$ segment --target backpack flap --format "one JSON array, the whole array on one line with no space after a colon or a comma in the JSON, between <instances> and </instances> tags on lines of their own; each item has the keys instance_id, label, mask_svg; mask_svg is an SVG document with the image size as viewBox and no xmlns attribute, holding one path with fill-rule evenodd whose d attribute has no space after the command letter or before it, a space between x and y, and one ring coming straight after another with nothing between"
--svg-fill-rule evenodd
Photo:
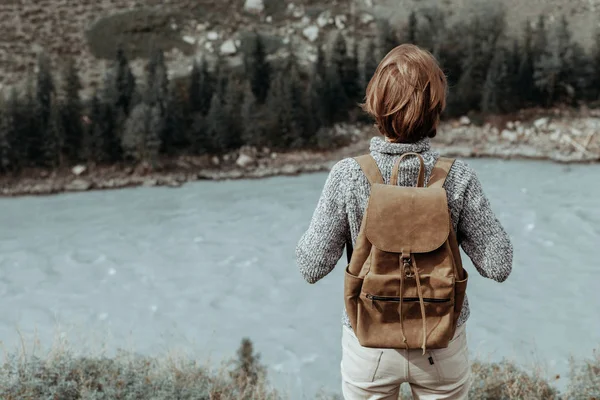
<instances>
[{"instance_id":1,"label":"backpack flap","mask_svg":"<svg viewBox=\"0 0 600 400\"><path fill-rule=\"evenodd\" d=\"M450 220L446 192L443 188L404 187L380 184L374 184L371 189L371 194L366 212L365 233L368 240L375 247L383 251L393 253L425 253L434 251L444 245L450 234Z\"/></svg>"}]
</instances>

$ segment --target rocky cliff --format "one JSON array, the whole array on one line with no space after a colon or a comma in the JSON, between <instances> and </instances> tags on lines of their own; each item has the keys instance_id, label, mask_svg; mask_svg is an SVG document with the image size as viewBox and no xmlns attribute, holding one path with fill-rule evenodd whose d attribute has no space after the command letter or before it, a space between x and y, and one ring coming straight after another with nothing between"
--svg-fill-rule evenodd
<instances>
[{"instance_id":1,"label":"rocky cliff","mask_svg":"<svg viewBox=\"0 0 600 400\"><path fill-rule=\"evenodd\" d=\"M132 65L135 74L141 74L145 63L143 59L153 45L165 50L170 73L175 76L188 74L193 58L223 56L233 64L240 63L239 50L246 32L258 30L266 34L269 52L275 57L291 43L300 58L308 60L316 57L316 44L327 40L332 32L343 30L347 35L363 39L374 34L378 17L390 19L394 25L402 24L412 9L434 5L441 8L448 16L450 21L463 18L487 2L480 0L337 0L333 1L319 0L4 0L0 4L0 88L23 82L35 68L37 53L48 52L57 69L68 56L74 58L84 80L85 89L94 88L100 83L108 61L113 57L118 44L122 45L133 60ZM575 38L587 44L600 17L600 8L597 0L539 0L535 1L503 0L507 13L507 20L514 30L518 30L526 18L534 19L541 13L548 15L550 24L558 14L567 14L571 20Z\"/></svg>"}]
</instances>

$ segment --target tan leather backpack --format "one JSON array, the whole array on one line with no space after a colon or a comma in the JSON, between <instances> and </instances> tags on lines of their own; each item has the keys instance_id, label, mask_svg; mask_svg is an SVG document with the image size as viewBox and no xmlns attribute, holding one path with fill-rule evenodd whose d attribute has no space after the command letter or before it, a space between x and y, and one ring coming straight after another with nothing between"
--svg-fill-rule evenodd
<instances>
[{"instance_id":1,"label":"tan leather backpack","mask_svg":"<svg viewBox=\"0 0 600 400\"><path fill-rule=\"evenodd\" d=\"M462 265L457 240L453 229L445 190L443 185L454 160L440 157L432 171L427 187L424 187L425 168L423 159L418 153L406 153L398 159L392 171L391 184L385 185L381 173L374 159L369 155L355 158L371 184L371 193L354 249L348 249L349 264L346 270L344 292L346 309L353 329L361 345L366 347L408 349L434 349L445 348L454 335L457 321L463 305L468 276ZM407 155L418 156L420 165L417 187L407 187L397 186L400 162Z\"/></svg>"}]
</instances>

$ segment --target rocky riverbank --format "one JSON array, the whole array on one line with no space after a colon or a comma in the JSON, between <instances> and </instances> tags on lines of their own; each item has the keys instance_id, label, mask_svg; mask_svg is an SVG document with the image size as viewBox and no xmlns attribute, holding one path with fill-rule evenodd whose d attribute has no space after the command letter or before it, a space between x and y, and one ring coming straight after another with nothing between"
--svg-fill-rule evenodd
<instances>
[{"instance_id":1,"label":"rocky riverbank","mask_svg":"<svg viewBox=\"0 0 600 400\"><path fill-rule=\"evenodd\" d=\"M333 151L300 151L280 154L267 150L246 149L221 157L183 157L161 160L153 167L148 164L142 164L135 167L122 165L104 166L77 166L73 168L51 171L41 170L25 171L18 176L0 176L0 196L43 195L65 192L120 188L140 186L162 186L177 187L187 182L201 180L254 179L282 175L294 175L311 172L327 171L338 160L367 152L370 139L375 133L371 126L338 125L334 128L337 135L347 136L348 145ZM546 110L544 116L533 118L531 111L503 117L491 118L486 121L472 121L466 116L458 120L442 123L437 136L432 143L435 149L443 155L462 158L483 157L533 159L569 163L600 162L600 110L580 110L576 111Z\"/></svg>"}]
</instances>

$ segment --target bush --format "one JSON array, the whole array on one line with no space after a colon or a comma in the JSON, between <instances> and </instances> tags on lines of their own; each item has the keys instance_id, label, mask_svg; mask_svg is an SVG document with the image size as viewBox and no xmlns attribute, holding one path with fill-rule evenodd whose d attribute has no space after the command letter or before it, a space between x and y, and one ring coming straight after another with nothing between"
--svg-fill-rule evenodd
<instances>
[{"instance_id":1,"label":"bush","mask_svg":"<svg viewBox=\"0 0 600 400\"><path fill-rule=\"evenodd\" d=\"M91 52L96 58L113 59L119 46L123 46L128 58L147 57L154 47L165 51L175 47L187 54L191 54L193 46L183 41L180 32L172 27L173 21L179 26L179 22L183 17L175 13L149 9L137 9L111 15L100 19L89 28L85 34Z\"/></svg>"},{"instance_id":2,"label":"bush","mask_svg":"<svg viewBox=\"0 0 600 400\"><path fill-rule=\"evenodd\" d=\"M219 371L212 371L196 362L173 357L153 358L120 352L113 358L98 358L78 357L67 351L53 351L45 358L15 354L9 355L0 369L0 396L3 400L56 399L64 400L137 399L178 399L185 400L207 399L225 399L258 400L279 399L277 392L269 388L264 372L250 340L244 339L238 353L238 360L233 360Z\"/></svg>"},{"instance_id":3,"label":"bush","mask_svg":"<svg viewBox=\"0 0 600 400\"><path fill-rule=\"evenodd\" d=\"M591 358L577 362L573 360L571 362L571 368L569 384L567 390L567 398L570 400L579 400L600 399L600 352L595 350Z\"/></svg>"},{"instance_id":4,"label":"bush","mask_svg":"<svg viewBox=\"0 0 600 400\"><path fill-rule=\"evenodd\" d=\"M244 338L241 342L236 358L226 361L217 371L199 363L173 354L162 357L145 357L129 352L119 351L114 358L77 356L64 344L54 347L44 358L33 353L29 355L24 351L5 355L4 363L0 367L0 399L7 400L59 399L64 400L144 399L161 400L165 399L276 400L288 398L270 387L264 366L250 339ZM562 395L537 371L529 373L507 361L496 363L473 362L472 367L473 381L469 394L470 400L535 400L542 399L587 400L600 398L600 353L595 352L591 359L573 362L567 391ZM342 400L339 394L321 391L315 395L319 400ZM409 386L405 384L401 389L400 400L412 399Z\"/></svg>"}]
</instances>

